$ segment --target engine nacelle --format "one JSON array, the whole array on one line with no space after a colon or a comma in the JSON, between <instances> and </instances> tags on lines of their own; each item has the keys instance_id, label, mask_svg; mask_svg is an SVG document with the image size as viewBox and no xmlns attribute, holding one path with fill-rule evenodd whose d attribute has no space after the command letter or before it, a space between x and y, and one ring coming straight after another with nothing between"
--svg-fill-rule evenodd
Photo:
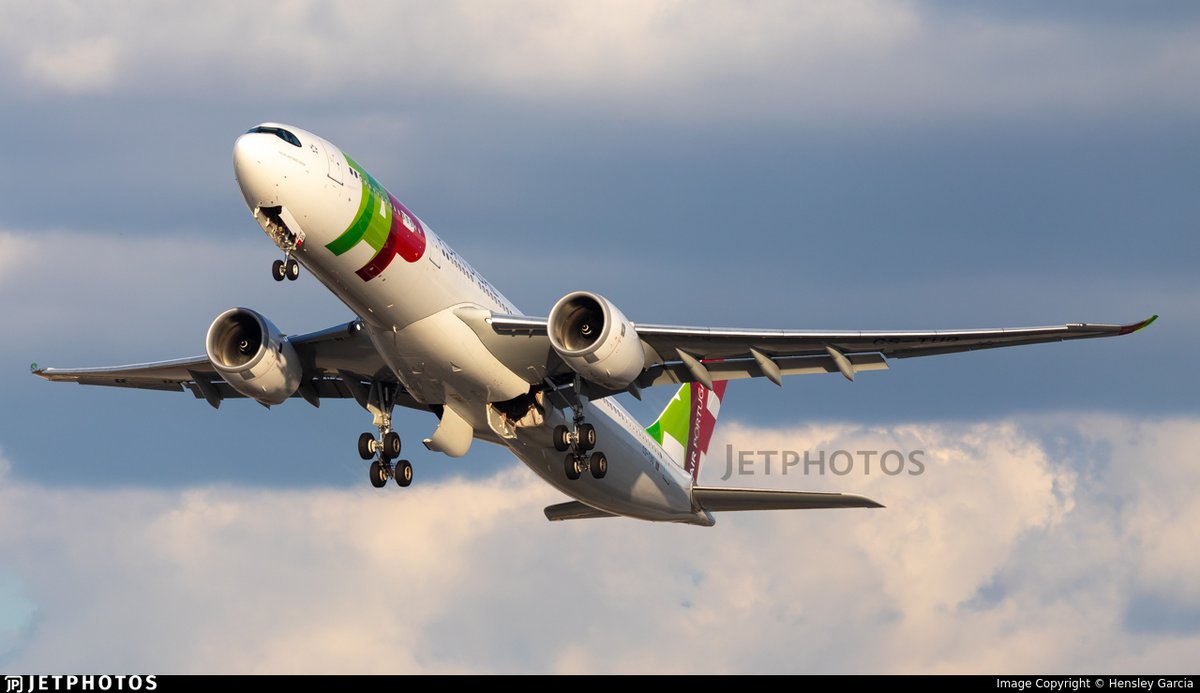
<instances>
[{"instance_id":1,"label":"engine nacelle","mask_svg":"<svg viewBox=\"0 0 1200 693\"><path fill-rule=\"evenodd\" d=\"M551 345L563 360L585 379L612 390L624 390L641 374L645 364L645 355L641 341L632 323L608 300L597 294L580 291L567 294L554 305L548 319L548 334Z\"/></svg>"},{"instance_id":2,"label":"engine nacelle","mask_svg":"<svg viewBox=\"0 0 1200 693\"><path fill-rule=\"evenodd\" d=\"M257 312L244 308L232 308L219 315L210 326L206 339L206 354L217 371L231 387L241 394L268 405L280 404L297 391L304 370L293 346L270 321Z\"/></svg>"}]
</instances>

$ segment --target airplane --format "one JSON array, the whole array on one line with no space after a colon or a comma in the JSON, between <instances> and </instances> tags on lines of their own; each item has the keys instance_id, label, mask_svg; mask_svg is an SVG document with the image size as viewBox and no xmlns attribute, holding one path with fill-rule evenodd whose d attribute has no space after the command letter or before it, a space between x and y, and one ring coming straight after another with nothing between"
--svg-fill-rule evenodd
<instances>
[{"instance_id":1,"label":"airplane","mask_svg":"<svg viewBox=\"0 0 1200 693\"><path fill-rule=\"evenodd\" d=\"M325 139L296 127L269 121L237 137L232 154L236 179L252 217L283 254L270 268L275 281L296 280L303 266L357 316L347 323L296 336L284 334L262 314L244 307L229 308L210 323L202 356L118 367L68 369L32 367L35 374L49 380L166 391L188 391L217 409L225 399L250 398L269 408L296 397L318 407L323 399L352 399L372 415L375 432L361 433L357 445L374 487L411 484L412 462L400 458L402 440L391 424L396 405L433 413L438 421L423 447L453 457L464 456L476 439L504 446L545 481L572 499L544 509L550 521L614 516L712 526L715 512L751 510L884 507L856 494L703 486L698 480L728 380L763 377L780 386L783 376L838 373L852 382L858 373L888 369L888 360L1048 342L1126 335L1148 326L1157 316L1128 325L1072 323L1046 327L921 331L802 331L692 327L634 323L610 300L592 291L572 291L553 304L546 318L524 315L444 240L355 161ZM655 422L643 428L613 396L671 384L679 388Z\"/></svg>"}]
</instances>

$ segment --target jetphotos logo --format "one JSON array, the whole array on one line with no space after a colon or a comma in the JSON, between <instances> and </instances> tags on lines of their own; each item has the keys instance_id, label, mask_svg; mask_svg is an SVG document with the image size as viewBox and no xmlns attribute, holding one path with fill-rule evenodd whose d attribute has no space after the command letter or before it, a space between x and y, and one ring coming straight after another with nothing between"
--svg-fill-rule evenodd
<instances>
[{"instance_id":1,"label":"jetphotos logo","mask_svg":"<svg viewBox=\"0 0 1200 693\"><path fill-rule=\"evenodd\" d=\"M376 181L354 161L347 157L353 175L361 180L362 194L359 209L351 225L340 235L325 247L339 257L361 243L367 243L376 253L356 274L364 281L369 281L383 272L397 255L411 264L423 257L427 244L426 233L419 219Z\"/></svg>"},{"instance_id":2,"label":"jetphotos logo","mask_svg":"<svg viewBox=\"0 0 1200 693\"><path fill-rule=\"evenodd\" d=\"M887 476L920 476L926 472L925 450L819 450L735 450L732 444L726 444L725 470L721 478L724 482L734 476L777 475L832 475L836 476L881 474Z\"/></svg>"},{"instance_id":3,"label":"jetphotos logo","mask_svg":"<svg viewBox=\"0 0 1200 693\"><path fill-rule=\"evenodd\" d=\"M155 691L158 687L156 675L30 675L18 676L10 675L5 677L4 693L35 693L43 691Z\"/></svg>"}]
</instances>

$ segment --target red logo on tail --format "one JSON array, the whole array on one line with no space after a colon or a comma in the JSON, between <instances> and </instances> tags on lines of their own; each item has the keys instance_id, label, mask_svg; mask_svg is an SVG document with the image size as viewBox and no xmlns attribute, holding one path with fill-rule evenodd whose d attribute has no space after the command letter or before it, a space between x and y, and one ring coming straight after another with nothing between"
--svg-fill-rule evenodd
<instances>
[{"instance_id":1,"label":"red logo on tail","mask_svg":"<svg viewBox=\"0 0 1200 693\"><path fill-rule=\"evenodd\" d=\"M689 428L685 459L685 471L689 472L694 482L698 480L699 470L704 457L707 453L709 445L715 429L716 416L710 408L710 398L715 398L715 403L719 405L727 385L727 381L714 381L712 392L699 383L692 383Z\"/></svg>"}]
</instances>

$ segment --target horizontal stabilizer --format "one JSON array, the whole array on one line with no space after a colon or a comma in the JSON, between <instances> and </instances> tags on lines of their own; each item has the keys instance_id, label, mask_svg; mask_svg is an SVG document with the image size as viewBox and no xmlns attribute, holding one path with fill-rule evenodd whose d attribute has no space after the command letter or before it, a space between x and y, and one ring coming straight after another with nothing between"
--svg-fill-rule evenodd
<instances>
[{"instance_id":1,"label":"horizontal stabilizer","mask_svg":"<svg viewBox=\"0 0 1200 693\"><path fill-rule=\"evenodd\" d=\"M589 519L609 517L616 517L611 513L599 510L578 501L571 501L546 507L544 511L548 520L555 521L578 519Z\"/></svg>"},{"instance_id":2,"label":"horizontal stabilizer","mask_svg":"<svg viewBox=\"0 0 1200 693\"><path fill-rule=\"evenodd\" d=\"M880 508L884 506L868 498L853 494L756 489L705 487L694 487L692 491L694 500L705 510L712 512L756 510L847 508Z\"/></svg>"}]
</instances>

